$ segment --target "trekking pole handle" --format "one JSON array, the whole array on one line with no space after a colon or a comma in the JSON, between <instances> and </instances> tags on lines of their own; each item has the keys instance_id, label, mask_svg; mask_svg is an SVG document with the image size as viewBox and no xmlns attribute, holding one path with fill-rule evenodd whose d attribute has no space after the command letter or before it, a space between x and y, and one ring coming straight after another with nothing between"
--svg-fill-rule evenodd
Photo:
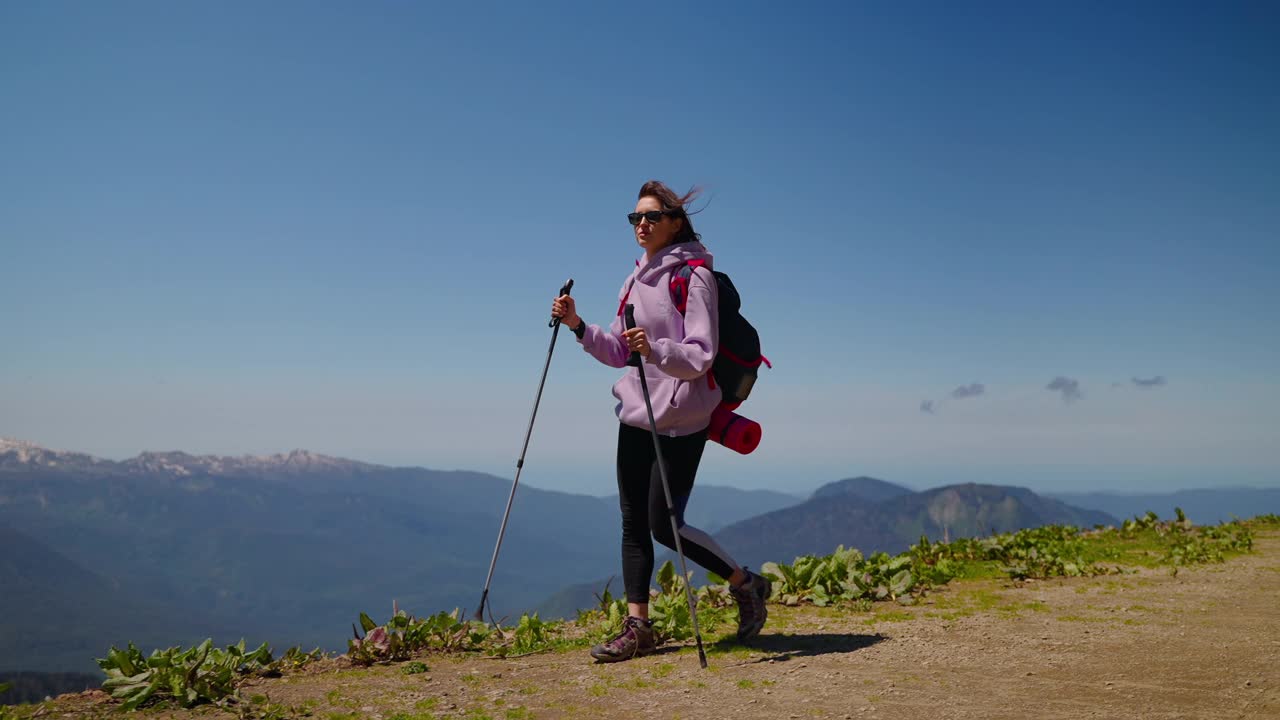
<instances>
[{"instance_id":1,"label":"trekking pole handle","mask_svg":"<svg viewBox=\"0 0 1280 720\"><path fill-rule=\"evenodd\" d=\"M562 287L557 297L569 295L573 286L574 282L570 277ZM561 320L560 318L553 318L548 322L548 327L554 327L560 324Z\"/></svg>"},{"instance_id":2,"label":"trekking pole handle","mask_svg":"<svg viewBox=\"0 0 1280 720\"><path fill-rule=\"evenodd\" d=\"M634 314L634 304L627 303L624 312L625 329L629 330L635 328L636 324ZM641 364L641 357L639 351L633 351L630 356L626 364L633 367L639 367Z\"/></svg>"}]
</instances>

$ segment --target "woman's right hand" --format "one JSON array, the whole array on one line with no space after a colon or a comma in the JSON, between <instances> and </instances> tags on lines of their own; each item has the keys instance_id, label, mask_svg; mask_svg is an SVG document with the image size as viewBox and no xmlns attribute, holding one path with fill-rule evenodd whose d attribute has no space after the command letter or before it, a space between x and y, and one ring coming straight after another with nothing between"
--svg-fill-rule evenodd
<instances>
[{"instance_id":1,"label":"woman's right hand","mask_svg":"<svg viewBox=\"0 0 1280 720\"><path fill-rule=\"evenodd\" d=\"M576 304L574 298L568 295L563 295L553 300L552 310L551 314L553 318L560 318L562 323L570 329L576 328L581 323L581 319L576 312Z\"/></svg>"}]
</instances>

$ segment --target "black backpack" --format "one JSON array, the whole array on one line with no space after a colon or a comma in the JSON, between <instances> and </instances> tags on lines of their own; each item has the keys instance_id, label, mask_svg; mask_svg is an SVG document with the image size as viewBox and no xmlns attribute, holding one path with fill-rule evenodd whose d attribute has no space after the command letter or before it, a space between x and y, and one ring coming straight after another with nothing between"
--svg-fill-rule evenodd
<instances>
[{"instance_id":1,"label":"black backpack","mask_svg":"<svg viewBox=\"0 0 1280 720\"><path fill-rule=\"evenodd\" d=\"M723 404L732 411L749 396L757 377L759 367L762 363L772 368L771 363L762 355L758 331L741 315L741 297L727 274L712 270L718 289L719 345L711 374L713 380L722 390ZM694 269L707 266L704 260L690 260L675 269L671 274L670 287L672 299L682 316L686 311L689 283Z\"/></svg>"}]
</instances>

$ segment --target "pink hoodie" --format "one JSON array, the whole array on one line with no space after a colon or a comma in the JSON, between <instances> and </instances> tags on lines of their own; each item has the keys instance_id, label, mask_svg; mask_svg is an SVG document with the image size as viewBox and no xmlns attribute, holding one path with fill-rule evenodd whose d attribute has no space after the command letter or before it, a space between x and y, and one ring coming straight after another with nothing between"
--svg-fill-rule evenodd
<instances>
[{"instance_id":1,"label":"pink hoodie","mask_svg":"<svg viewBox=\"0 0 1280 720\"><path fill-rule=\"evenodd\" d=\"M689 242L667 246L648 261L642 261L624 283L618 297L635 306L636 325L646 330L652 352L643 364L658 433L671 436L688 435L708 427L712 411L721 403L721 391L709 381L709 374L718 348L718 291L711 270L713 257L700 242ZM617 316L607 330L597 325L588 325L580 342L585 350L601 362L612 367L623 368L630 354L621 336L624 329L622 316ZM616 413L621 423L648 430L649 423L637 368L629 367L621 379L612 387L618 402ZM679 265L694 259L704 260L707 266L694 271L691 278L686 312L682 317L672 301L669 284L671 272Z\"/></svg>"}]
</instances>

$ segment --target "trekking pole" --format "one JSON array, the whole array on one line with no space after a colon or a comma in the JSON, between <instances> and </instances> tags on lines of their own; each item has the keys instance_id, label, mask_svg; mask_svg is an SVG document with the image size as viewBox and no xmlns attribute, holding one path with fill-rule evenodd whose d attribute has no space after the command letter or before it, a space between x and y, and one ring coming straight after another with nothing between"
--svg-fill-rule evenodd
<instances>
[{"instance_id":1,"label":"trekking pole","mask_svg":"<svg viewBox=\"0 0 1280 720\"><path fill-rule=\"evenodd\" d=\"M632 352L627 364L636 367L638 371L651 429L657 461L666 501L681 572L685 585L692 626L696 641L700 664L703 669L707 669L707 662L696 614L696 601L692 590L676 518L676 514L660 444L643 365L643 360L639 352ZM625 306L625 325L628 330L635 328L634 307L631 303Z\"/></svg>"},{"instance_id":2,"label":"trekking pole","mask_svg":"<svg viewBox=\"0 0 1280 720\"><path fill-rule=\"evenodd\" d=\"M517 462L515 478L506 505L479 605L474 615L475 620L482 621L492 578L513 502L531 435L538 407L545 383L561 322L561 318L552 318L547 326L553 328L550 344L536 396L520 456ZM561 288L559 296L569 295L574 283L571 277Z\"/></svg>"}]
</instances>

